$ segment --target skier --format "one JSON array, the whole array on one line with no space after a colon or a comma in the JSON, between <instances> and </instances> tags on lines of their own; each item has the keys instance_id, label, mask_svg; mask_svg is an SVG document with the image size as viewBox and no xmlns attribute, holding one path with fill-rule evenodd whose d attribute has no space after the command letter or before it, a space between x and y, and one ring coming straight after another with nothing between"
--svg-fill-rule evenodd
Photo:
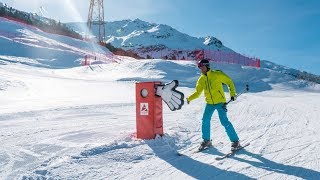
<instances>
[{"instance_id":1,"label":"skier","mask_svg":"<svg viewBox=\"0 0 320 180\"><path fill-rule=\"evenodd\" d=\"M210 138L210 122L214 111L217 110L221 124L223 125L229 138L231 142L231 151L235 151L240 145L238 136L233 126L227 117L226 108L225 106L226 100L223 89L223 84L226 84L228 87L230 95L232 101L234 101L236 96L236 92L234 84L230 77L226 75L226 74L219 70L214 71L210 69L210 64L208 60L203 59L198 62L198 67L202 73L198 80L196 85L195 92L187 98L187 103L199 97L203 90L205 96L206 104L202 120L202 137L203 141L200 146L198 150L200 151L212 145Z\"/></svg>"}]
</instances>

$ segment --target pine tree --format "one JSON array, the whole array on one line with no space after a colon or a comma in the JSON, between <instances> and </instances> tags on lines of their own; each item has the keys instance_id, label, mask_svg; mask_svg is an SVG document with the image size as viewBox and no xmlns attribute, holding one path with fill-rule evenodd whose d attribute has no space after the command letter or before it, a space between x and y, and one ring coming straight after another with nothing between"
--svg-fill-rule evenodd
<instances>
[{"instance_id":1,"label":"pine tree","mask_svg":"<svg viewBox=\"0 0 320 180\"><path fill-rule=\"evenodd\" d=\"M0 16L4 16L6 11L4 7L0 7Z\"/></svg>"}]
</instances>

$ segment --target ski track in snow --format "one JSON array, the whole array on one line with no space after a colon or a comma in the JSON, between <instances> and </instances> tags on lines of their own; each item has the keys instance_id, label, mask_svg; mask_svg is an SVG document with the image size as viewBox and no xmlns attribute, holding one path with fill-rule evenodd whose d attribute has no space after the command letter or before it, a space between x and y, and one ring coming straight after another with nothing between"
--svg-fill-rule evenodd
<instances>
[{"instance_id":1,"label":"ski track in snow","mask_svg":"<svg viewBox=\"0 0 320 180\"><path fill-rule=\"evenodd\" d=\"M1 168L1 177L7 179L19 177L23 179L34 178L77 179L102 179L107 178L118 179L141 179L158 178L162 179L179 177L188 179L235 178L239 179L256 178L267 179L271 178L290 179L300 178L305 179L319 177L319 157L316 152L320 151L317 127L317 102L320 94L312 93L304 93L297 91L291 91L289 96L287 91L276 90L252 94L248 93L229 105L229 117L244 142L251 142L250 146L230 158L220 161L215 160L215 156L220 156L229 151L229 143L215 112L212 121L212 128L211 133L215 147L201 153L189 153L188 150L196 148L201 141L201 119L203 108L203 99L197 99L189 105L185 105L180 112L172 112L164 105L164 124L166 135L152 140L138 140L134 138L135 126L135 102L105 104L66 106L48 109L2 113L0 121L1 125L1 132L0 137L3 145L0 150ZM66 81L58 72L50 75L44 73L43 77L52 78L58 78L61 82ZM187 156L181 156L176 155L177 150L186 150ZM187 88L180 88L186 93L191 93L193 89ZM133 85L128 87L130 91L134 91ZM302 100L307 101L309 104L301 104ZM30 78L35 75L31 72L29 78ZM74 82L82 82L74 78ZM67 79L72 80L72 76Z\"/></svg>"}]
</instances>

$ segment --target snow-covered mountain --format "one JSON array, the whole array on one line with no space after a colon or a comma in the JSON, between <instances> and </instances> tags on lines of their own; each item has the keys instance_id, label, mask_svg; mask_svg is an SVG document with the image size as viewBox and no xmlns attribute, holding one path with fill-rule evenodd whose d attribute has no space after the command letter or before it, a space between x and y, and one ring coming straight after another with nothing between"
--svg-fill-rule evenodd
<instances>
[{"instance_id":1,"label":"snow-covered mountain","mask_svg":"<svg viewBox=\"0 0 320 180\"><path fill-rule=\"evenodd\" d=\"M186 59L194 59L195 55L195 50L204 49L214 51L234 52L232 50L224 46L221 41L211 36L203 37L199 38L190 36L184 33L182 33L167 25L146 22L139 19L133 20L126 20L110 22L106 22L106 42L111 44L116 47L131 51L136 53L140 56L145 58L150 57L155 58L168 57L168 59L179 59L183 57ZM69 23L68 26L83 34L83 29L84 23ZM97 29L93 29L93 34L97 34Z\"/></svg>"},{"instance_id":2,"label":"snow-covered mountain","mask_svg":"<svg viewBox=\"0 0 320 180\"><path fill-rule=\"evenodd\" d=\"M190 36L186 34L182 33L167 25L151 23L146 22L139 19L133 20L126 20L110 22L106 22L106 41L116 47L125 49L135 53L142 57L149 59L153 58L174 59L196 59L196 50L204 50L207 52L224 52L226 56L235 55L241 55L226 47L222 43L222 42L214 37L210 36L199 38ZM265 60L261 62L261 66L265 68L269 68L285 74L291 75L297 78L303 79L315 82L320 84L320 77L316 75L286 67ZM69 26L80 33L84 34L83 30L86 25L85 23L68 23ZM97 35L97 29L93 29L93 33Z\"/></svg>"},{"instance_id":3,"label":"snow-covered mountain","mask_svg":"<svg viewBox=\"0 0 320 180\"><path fill-rule=\"evenodd\" d=\"M260 69L236 64L212 63L212 69L221 69L233 79L238 93L242 91L245 85L249 84L250 90L228 105L228 115L239 135L242 143L250 142L251 144L231 158L216 162L215 158L229 151L230 143L215 113L211 123L211 136L215 146L202 153L192 153L202 140L201 135L201 119L204 108L204 96L183 106L181 110L171 111L163 102L163 118L164 136L158 136L153 140L143 140L135 138L136 128L136 120L135 83L145 81L160 81L165 83L177 78L180 84L177 89L187 96L193 92L198 77L200 73L194 61L151 59L136 59L118 56L101 56L111 54L108 50L85 41L78 40L64 36L48 34L36 28L0 17L0 179L157 179L320 179L320 164L319 153L320 149L319 116L320 85L315 83L299 79L292 75L296 70L277 65L271 62L264 61ZM87 54L106 58L103 64L80 66L80 60ZM177 156L177 151L184 152L185 156ZM225 96L229 99L227 91Z\"/></svg>"},{"instance_id":4,"label":"snow-covered mountain","mask_svg":"<svg viewBox=\"0 0 320 180\"><path fill-rule=\"evenodd\" d=\"M207 49L227 51L231 51L232 50L224 46L221 41L211 36L200 38L190 36L186 34L182 33L171 27L167 25L146 22L139 19L133 20L126 20L110 22L106 22L106 41L110 43L116 47L127 49L132 49L145 48L153 46L161 46L172 49L188 50L201 49ZM83 28L79 28L79 23L68 23L68 25L80 33Z\"/></svg>"},{"instance_id":5,"label":"snow-covered mountain","mask_svg":"<svg viewBox=\"0 0 320 180\"><path fill-rule=\"evenodd\" d=\"M254 58L249 58L237 53L226 47L224 47L221 41L211 36L200 38L192 37L186 34L179 32L171 27L166 25L145 22L139 19L134 20L127 20L111 22L106 22L107 36L107 41L116 47L126 49L127 53L121 50L116 54L127 55L134 57L143 57L149 59L155 58L168 59L187 59L191 60L195 59L200 50L204 50L203 56L217 62L221 62L234 61L240 63L246 59L250 61L242 64L247 66L252 60L256 62ZM61 64L57 64L60 55L55 52L39 54L35 53L31 54L27 52L24 57L32 56L32 57L41 55L41 58L36 58L38 65L49 66L59 68L64 68L77 66L86 57L91 58L91 62L98 63L109 61L112 55L109 51L94 43L86 41L81 41L87 46L84 51L78 50L77 60L72 62L66 66L61 66ZM33 13L20 11L1 3L0 16L10 16L19 17L27 21L32 20L31 24L36 24L44 30L46 35L54 38L47 41L59 41L60 37L46 32L50 32L56 34L62 34L77 38L75 41L83 39L71 29L64 24L58 23L54 20L39 16ZM270 68L274 70L281 71L282 73L291 75L297 78L320 83L320 77L309 73L278 65L268 61L261 61L264 68ZM41 32L38 28L30 26L26 26L23 23L21 27L0 31L3 36L13 40L13 42L24 43L23 41L14 41L19 39L20 34L19 29L24 28L31 31L36 29ZM87 32L86 23L70 23L67 25L73 28L83 35ZM39 41L39 43L33 42L34 47L42 47L45 43L41 38L37 40L29 39L30 41ZM16 55L9 50L4 52L11 52L7 55ZM50 28L43 27L46 23ZM43 47L49 47L52 42ZM10 48L10 45L3 47ZM93 33L97 33L95 28ZM7 27L4 23L3 28ZM51 26L54 30L50 30ZM63 43L57 42L61 45ZM68 58L71 60L75 58ZM16 22L20 26L21 24ZM260 59L259 66L260 67Z\"/></svg>"}]
</instances>

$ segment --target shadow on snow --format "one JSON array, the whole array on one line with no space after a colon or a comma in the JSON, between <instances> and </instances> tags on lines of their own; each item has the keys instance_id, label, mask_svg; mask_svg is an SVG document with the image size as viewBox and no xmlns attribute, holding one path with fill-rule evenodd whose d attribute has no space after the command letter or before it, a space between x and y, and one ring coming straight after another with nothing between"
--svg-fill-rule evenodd
<instances>
[{"instance_id":1,"label":"shadow on snow","mask_svg":"<svg viewBox=\"0 0 320 180\"><path fill-rule=\"evenodd\" d=\"M214 166L194 159L186 155L180 156L171 151L167 152L162 151L158 146L154 146L154 144L151 144L147 143L157 156L165 161L174 167L178 170L196 179L208 179L219 178L224 179L222 178L235 179L249 179L251 178L247 176L236 172L220 169ZM222 153L217 150L217 149L213 147L203 153L205 153L217 155L222 155ZM212 156L212 160L215 161L214 156Z\"/></svg>"},{"instance_id":2,"label":"shadow on snow","mask_svg":"<svg viewBox=\"0 0 320 180\"><path fill-rule=\"evenodd\" d=\"M320 172L314 170L296 166L281 164L270 160L265 158L260 155L252 153L244 149L238 153L241 153L250 156L258 160L259 161L253 161L245 159L244 159L234 156L232 158L241 162L247 163L255 167L267 170L267 171L271 171L282 174L295 176L304 179L320 179Z\"/></svg>"}]
</instances>

